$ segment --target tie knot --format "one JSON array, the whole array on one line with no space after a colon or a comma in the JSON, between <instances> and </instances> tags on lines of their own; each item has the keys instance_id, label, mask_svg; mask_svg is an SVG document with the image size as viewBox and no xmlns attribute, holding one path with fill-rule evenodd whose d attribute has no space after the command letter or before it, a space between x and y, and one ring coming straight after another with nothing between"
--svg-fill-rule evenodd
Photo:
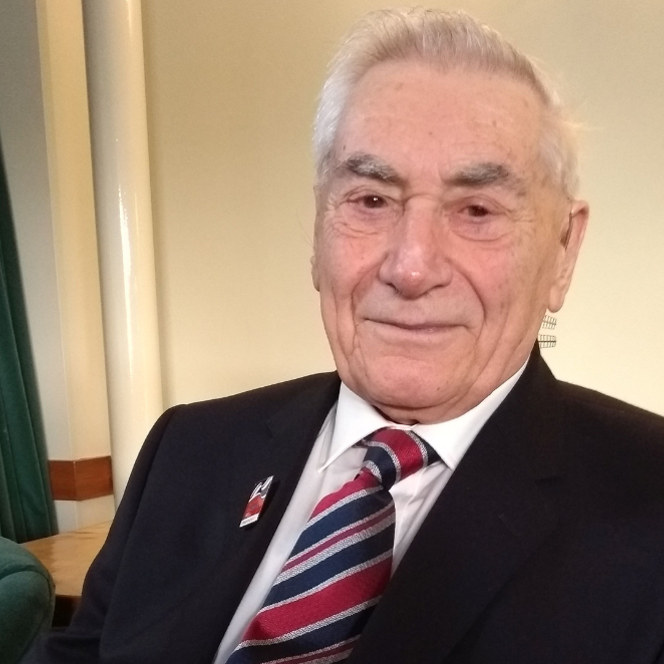
<instances>
[{"instance_id":1,"label":"tie knot","mask_svg":"<svg viewBox=\"0 0 664 664\"><path fill-rule=\"evenodd\" d=\"M395 428L384 428L376 431L363 439L362 444L368 448L362 465L388 490L397 482L440 459L438 455L433 448L414 432Z\"/></svg>"}]
</instances>

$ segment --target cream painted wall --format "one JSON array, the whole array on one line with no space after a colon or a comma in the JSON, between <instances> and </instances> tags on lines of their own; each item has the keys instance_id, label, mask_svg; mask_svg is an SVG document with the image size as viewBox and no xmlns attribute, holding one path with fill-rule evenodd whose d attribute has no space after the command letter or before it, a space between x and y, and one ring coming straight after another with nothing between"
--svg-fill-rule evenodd
<instances>
[{"instance_id":1,"label":"cream painted wall","mask_svg":"<svg viewBox=\"0 0 664 664\"><path fill-rule=\"evenodd\" d=\"M227 0L143 0L151 161L165 396L167 404L217 396L333 366L318 319L316 296L308 281L313 205L309 136L316 95L335 44L355 17L387 3L365 0ZM595 388L664 414L664 354L659 339L664 330L664 91L664 4L659 0L557 0L553 1L467 0L458 4L432 2L434 6L466 9L499 30L567 81L568 97L589 129L585 135L582 168L582 194L591 201L591 224L573 289L559 318L557 348L544 352L558 377Z\"/></svg>"}]
</instances>

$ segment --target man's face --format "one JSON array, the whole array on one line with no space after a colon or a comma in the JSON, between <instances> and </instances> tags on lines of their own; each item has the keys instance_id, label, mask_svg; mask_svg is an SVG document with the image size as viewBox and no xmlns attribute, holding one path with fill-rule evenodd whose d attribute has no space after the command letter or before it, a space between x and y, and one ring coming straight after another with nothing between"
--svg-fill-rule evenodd
<instances>
[{"instance_id":1,"label":"man's face","mask_svg":"<svg viewBox=\"0 0 664 664\"><path fill-rule=\"evenodd\" d=\"M457 416L473 407L523 364L534 342L546 307L555 312L562 305L585 226L587 206L566 200L541 160L542 103L526 85L504 76L458 71L443 73L419 62L392 62L375 66L360 80L346 107L329 166L329 175L317 191L317 220L312 275L321 299L322 317L339 373L346 384L394 420L404 422L436 422ZM573 218L567 242L560 241Z\"/></svg>"}]
</instances>

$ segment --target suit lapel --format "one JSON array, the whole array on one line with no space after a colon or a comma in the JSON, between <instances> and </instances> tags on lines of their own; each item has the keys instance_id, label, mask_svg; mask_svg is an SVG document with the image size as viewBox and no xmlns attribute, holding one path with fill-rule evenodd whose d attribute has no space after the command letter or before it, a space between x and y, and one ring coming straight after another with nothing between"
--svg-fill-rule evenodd
<instances>
[{"instance_id":1,"label":"suit lapel","mask_svg":"<svg viewBox=\"0 0 664 664\"><path fill-rule=\"evenodd\" d=\"M325 382L300 394L266 422L266 435L263 441L249 441L246 446L252 455L251 471L243 473L238 506L231 518L236 519L237 545L233 553L219 560L214 573L205 584L210 597L207 606L214 617L205 623L212 626L211 643L215 650L259 565L291 499L313 444L328 413L338 398L339 378L331 373ZM275 484L263 513L257 523L240 530L239 523L243 508L256 484L270 475L275 475Z\"/></svg>"},{"instance_id":2,"label":"suit lapel","mask_svg":"<svg viewBox=\"0 0 664 664\"><path fill-rule=\"evenodd\" d=\"M273 488L263 513L257 523L239 532L238 555L233 556L233 565L236 569L225 571L223 575L231 574L228 578L239 579L239 597L242 597L265 553L292 497L311 450L325 418L338 397L339 379L333 374L322 389L310 390L300 395L275 415L267 421L268 441L259 446L260 452L253 452L254 464L244 483L242 498L246 502L256 484L272 474L275 478ZM241 514L238 510L237 519L239 524ZM237 603L230 603L235 607Z\"/></svg>"},{"instance_id":3,"label":"suit lapel","mask_svg":"<svg viewBox=\"0 0 664 664\"><path fill-rule=\"evenodd\" d=\"M496 595L554 529L557 521L556 512L541 485L542 480L547 479L547 486L559 475L560 461L556 437L555 381L539 358L535 355L514 390L483 428L454 473L408 550L349 660L349 664L361 664L382 661L423 664L443 661Z\"/></svg>"}]
</instances>

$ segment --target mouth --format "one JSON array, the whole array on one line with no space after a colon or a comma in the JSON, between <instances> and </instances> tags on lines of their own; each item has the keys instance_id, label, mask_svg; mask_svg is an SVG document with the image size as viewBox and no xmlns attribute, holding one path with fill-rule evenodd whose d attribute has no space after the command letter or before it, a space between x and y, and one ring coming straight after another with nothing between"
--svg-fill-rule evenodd
<instances>
[{"instance_id":1,"label":"mouth","mask_svg":"<svg viewBox=\"0 0 664 664\"><path fill-rule=\"evenodd\" d=\"M459 326L440 322L410 322L394 320L388 320L370 319L369 322L379 327L379 329L392 330L396 332L402 332L414 335L428 336L446 333Z\"/></svg>"}]
</instances>

